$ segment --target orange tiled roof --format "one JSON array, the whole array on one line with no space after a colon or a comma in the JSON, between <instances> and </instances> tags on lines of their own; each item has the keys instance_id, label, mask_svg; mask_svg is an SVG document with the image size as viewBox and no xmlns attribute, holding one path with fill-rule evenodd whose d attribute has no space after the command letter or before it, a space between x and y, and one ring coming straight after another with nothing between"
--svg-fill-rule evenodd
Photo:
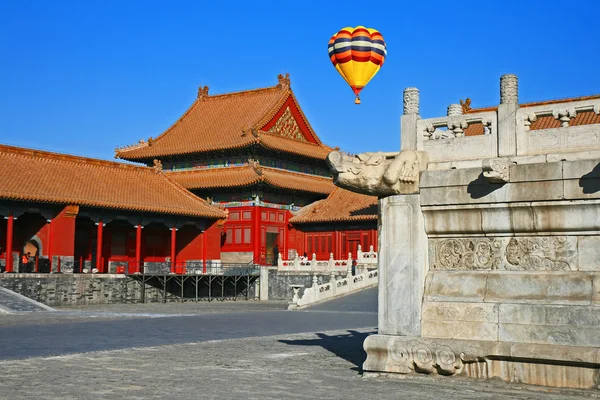
<instances>
[{"instance_id":1,"label":"orange tiled roof","mask_svg":"<svg viewBox=\"0 0 600 400\"><path fill-rule=\"evenodd\" d=\"M328 194L332 192L335 188L330 178L315 176L276 169L267 167L249 165L240 167L229 167L193 170L189 171L175 171L166 173L171 179L188 189L209 189L233 187L245 187L254 185L261 182L277 188L300 191L311 193Z\"/></svg>"},{"instance_id":2,"label":"orange tiled roof","mask_svg":"<svg viewBox=\"0 0 600 400\"><path fill-rule=\"evenodd\" d=\"M364 195L351 192L341 188L336 188L326 199L315 202L301 209L295 216L290 219L290 222L295 224L316 223L346 222L355 221L376 221L378 212L377 205L378 201L377 197Z\"/></svg>"},{"instance_id":3,"label":"orange tiled roof","mask_svg":"<svg viewBox=\"0 0 600 400\"><path fill-rule=\"evenodd\" d=\"M276 134L260 131L258 134L258 140L260 144L269 149L292 153L303 156L320 159L324 160L333 149L323 144L319 145L307 142L301 142L296 140L283 137Z\"/></svg>"},{"instance_id":4,"label":"orange tiled roof","mask_svg":"<svg viewBox=\"0 0 600 400\"><path fill-rule=\"evenodd\" d=\"M524 103L520 103L519 107L523 108L543 105L547 105L572 102L588 100L600 99L600 94L594 95L577 97L573 98L557 99ZM472 108L467 113L474 113L490 111L496 111L498 108L498 106L488 106L490 107Z\"/></svg>"},{"instance_id":5,"label":"orange tiled roof","mask_svg":"<svg viewBox=\"0 0 600 400\"><path fill-rule=\"evenodd\" d=\"M165 132L153 140L143 141L136 145L116 150L116 157L129 160L140 160L229 149L242 148L259 142L259 138L251 133L262 128L274 117L287 101L291 98L318 146L322 144L306 119L289 85L289 79L279 76L280 83L273 87L209 96L206 88L188 110ZM290 152L298 152L293 143ZM277 150L288 151L280 146ZM268 144L273 143L267 139Z\"/></svg>"},{"instance_id":6,"label":"orange tiled roof","mask_svg":"<svg viewBox=\"0 0 600 400\"><path fill-rule=\"evenodd\" d=\"M164 174L153 168L135 166L114 162L9 146L0 145L0 199L66 204L115 209L220 219L225 216L223 211L208 204L171 180Z\"/></svg>"},{"instance_id":7,"label":"orange tiled roof","mask_svg":"<svg viewBox=\"0 0 600 400\"><path fill-rule=\"evenodd\" d=\"M272 186L280 188L321 194L330 194L335 188L332 179L328 178L292 172L266 167L261 167L263 180L264 181Z\"/></svg>"},{"instance_id":8,"label":"orange tiled roof","mask_svg":"<svg viewBox=\"0 0 600 400\"><path fill-rule=\"evenodd\" d=\"M209 189L234 187L244 187L251 186L261 181L261 178L255 168L250 165L238 167L228 167L167 172L166 173L171 179L187 189Z\"/></svg>"},{"instance_id":9,"label":"orange tiled roof","mask_svg":"<svg viewBox=\"0 0 600 400\"><path fill-rule=\"evenodd\" d=\"M482 123L480 122L476 122L478 123L469 123L468 127L464 130L464 135L467 136L472 136L483 135L484 133L484 127Z\"/></svg>"},{"instance_id":10,"label":"orange tiled roof","mask_svg":"<svg viewBox=\"0 0 600 400\"><path fill-rule=\"evenodd\" d=\"M575 118L572 118L569 122L569 126L574 126L594 124L600 124L600 115L597 114L592 110L588 111L577 111ZM561 128L561 121L555 118L551 115L546 115L544 116L538 116L536 121L532 122L529 130L535 130L555 128Z\"/></svg>"}]
</instances>

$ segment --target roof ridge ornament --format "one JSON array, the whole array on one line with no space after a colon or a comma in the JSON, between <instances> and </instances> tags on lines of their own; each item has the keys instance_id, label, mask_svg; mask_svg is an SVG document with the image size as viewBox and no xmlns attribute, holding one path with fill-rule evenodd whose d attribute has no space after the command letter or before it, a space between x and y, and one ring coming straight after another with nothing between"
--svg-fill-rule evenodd
<instances>
[{"instance_id":1,"label":"roof ridge ornament","mask_svg":"<svg viewBox=\"0 0 600 400\"><path fill-rule=\"evenodd\" d=\"M197 94L198 99L202 99L209 96L209 88L208 86L204 86L203 88L201 85L198 89L198 96Z\"/></svg>"},{"instance_id":2,"label":"roof ridge ornament","mask_svg":"<svg viewBox=\"0 0 600 400\"><path fill-rule=\"evenodd\" d=\"M460 104L462 108L462 114L466 114L472 109L471 106L471 99L467 97L465 100L460 99Z\"/></svg>"},{"instance_id":3,"label":"roof ridge ornament","mask_svg":"<svg viewBox=\"0 0 600 400\"><path fill-rule=\"evenodd\" d=\"M162 162L159 160L155 159L153 162L154 166L153 167L156 173L160 173L163 171Z\"/></svg>"},{"instance_id":4,"label":"roof ridge ornament","mask_svg":"<svg viewBox=\"0 0 600 400\"><path fill-rule=\"evenodd\" d=\"M261 168L259 160L255 159L250 159L248 160L250 165L258 175L262 176L262 168Z\"/></svg>"},{"instance_id":5,"label":"roof ridge ornament","mask_svg":"<svg viewBox=\"0 0 600 400\"><path fill-rule=\"evenodd\" d=\"M286 89L290 88L291 84L290 75L289 73L286 73L285 76L281 74L278 75L278 83L277 87L280 89Z\"/></svg>"}]
</instances>

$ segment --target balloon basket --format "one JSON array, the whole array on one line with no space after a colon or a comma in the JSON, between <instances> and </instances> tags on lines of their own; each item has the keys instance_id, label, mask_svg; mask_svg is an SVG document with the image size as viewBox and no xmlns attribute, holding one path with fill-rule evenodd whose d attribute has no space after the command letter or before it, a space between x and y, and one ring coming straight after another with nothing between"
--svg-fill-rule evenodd
<instances>
[{"instance_id":1,"label":"balloon basket","mask_svg":"<svg viewBox=\"0 0 600 400\"><path fill-rule=\"evenodd\" d=\"M354 102L354 103L358 105L359 104L361 104L361 101L359 97L357 96Z\"/></svg>"}]
</instances>

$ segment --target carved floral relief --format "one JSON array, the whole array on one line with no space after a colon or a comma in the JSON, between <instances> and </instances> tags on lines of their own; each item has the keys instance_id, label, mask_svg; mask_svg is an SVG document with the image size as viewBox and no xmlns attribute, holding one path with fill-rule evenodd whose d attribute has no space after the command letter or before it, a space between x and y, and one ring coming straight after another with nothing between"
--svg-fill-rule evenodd
<instances>
[{"instance_id":1,"label":"carved floral relief","mask_svg":"<svg viewBox=\"0 0 600 400\"><path fill-rule=\"evenodd\" d=\"M443 270L511 270L544 271L577 270L576 248L576 238L564 236L539 236L541 237L478 238L429 239L430 264L432 269Z\"/></svg>"},{"instance_id":2,"label":"carved floral relief","mask_svg":"<svg viewBox=\"0 0 600 400\"><path fill-rule=\"evenodd\" d=\"M439 242L436 247L434 260L433 269L462 270L481 270L498 269L501 261L499 250L501 246L501 241L497 239L482 238L480 239L460 239L449 239Z\"/></svg>"},{"instance_id":3,"label":"carved floral relief","mask_svg":"<svg viewBox=\"0 0 600 400\"><path fill-rule=\"evenodd\" d=\"M404 342L399 339L390 341L388 351L395 364L400 368L400 373L409 373L413 371L429 374L434 373L445 375L449 375L460 374L464 368L464 364L460 355L458 355L448 346L435 343L426 343L418 341Z\"/></svg>"},{"instance_id":4,"label":"carved floral relief","mask_svg":"<svg viewBox=\"0 0 600 400\"><path fill-rule=\"evenodd\" d=\"M505 253L507 262L512 265L509 269L536 270L571 270L571 261L576 253L565 236L556 236L554 237L533 237L511 238L506 247Z\"/></svg>"}]
</instances>

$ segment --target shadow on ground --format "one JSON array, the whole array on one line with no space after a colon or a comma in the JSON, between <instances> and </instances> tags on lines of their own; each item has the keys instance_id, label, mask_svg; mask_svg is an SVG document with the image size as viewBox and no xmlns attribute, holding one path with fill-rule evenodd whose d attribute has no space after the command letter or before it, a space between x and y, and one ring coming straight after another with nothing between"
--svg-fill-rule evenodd
<instances>
[{"instance_id":1,"label":"shadow on ground","mask_svg":"<svg viewBox=\"0 0 600 400\"><path fill-rule=\"evenodd\" d=\"M366 354L363 348L363 343L367 336L377 333L376 331L366 332L360 332L353 330L347 330L348 334L333 335L329 335L322 333L316 333L318 339L288 340L278 340L282 343L295 346L319 346L344 359L354 364L356 367L351 369L362 372L362 365L366 358Z\"/></svg>"}]
</instances>

